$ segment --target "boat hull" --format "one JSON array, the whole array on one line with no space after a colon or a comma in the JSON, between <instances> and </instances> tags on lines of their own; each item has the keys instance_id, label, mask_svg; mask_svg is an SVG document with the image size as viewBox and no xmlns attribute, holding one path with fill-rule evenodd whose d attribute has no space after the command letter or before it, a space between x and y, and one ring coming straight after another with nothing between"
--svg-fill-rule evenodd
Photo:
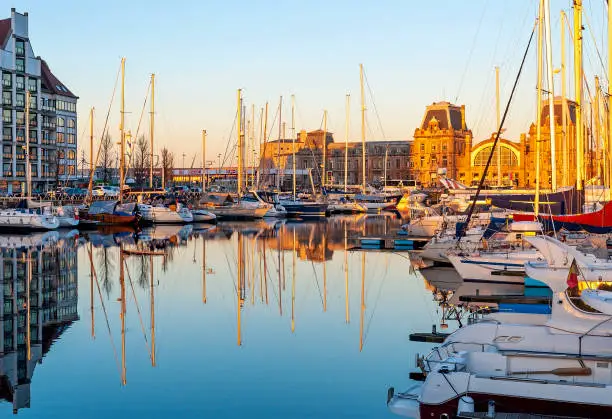
<instances>
[{"instance_id":1,"label":"boat hull","mask_svg":"<svg viewBox=\"0 0 612 419\"><path fill-rule=\"evenodd\" d=\"M280 204L285 208L288 217L325 217L328 209L328 204L320 203L302 203L284 202L284 201Z\"/></svg>"},{"instance_id":2,"label":"boat hull","mask_svg":"<svg viewBox=\"0 0 612 419\"><path fill-rule=\"evenodd\" d=\"M6 232L33 231L53 230L59 228L59 221L56 216L48 215L43 215L31 213L26 213L18 211L6 210L8 211L0 211L0 231Z\"/></svg>"},{"instance_id":3,"label":"boat hull","mask_svg":"<svg viewBox=\"0 0 612 419\"><path fill-rule=\"evenodd\" d=\"M139 217L135 215L129 215L107 214L84 214L79 217L84 220L89 221L97 222L97 225L103 225L107 226L112 225L134 225L138 223Z\"/></svg>"}]
</instances>

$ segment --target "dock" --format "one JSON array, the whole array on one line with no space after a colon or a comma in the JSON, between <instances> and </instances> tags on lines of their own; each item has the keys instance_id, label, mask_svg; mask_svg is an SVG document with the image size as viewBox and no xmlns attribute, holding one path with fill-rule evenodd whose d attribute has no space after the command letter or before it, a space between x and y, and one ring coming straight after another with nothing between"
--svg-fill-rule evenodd
<instances>
[{"instance_id":1,"label":"dock","mask_svg":"<svg viewBox=\"0 0 612 419\"><path fill-rule=\"evenodd\" d=\"M431 239L428 237L416 237L405 235L388 235L384 236L370 237L367 236L359 237L360 249L378 249L382 250L386 249L399 250L420 250Z\"/></svg>"}]
</instances>

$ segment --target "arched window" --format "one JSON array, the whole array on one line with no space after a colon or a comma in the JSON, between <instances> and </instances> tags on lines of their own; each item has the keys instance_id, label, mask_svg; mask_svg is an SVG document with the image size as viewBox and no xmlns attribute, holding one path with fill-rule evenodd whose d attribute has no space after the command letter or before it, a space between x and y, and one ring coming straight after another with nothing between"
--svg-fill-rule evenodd
<instances>
[{"instance_id":1,"label":"arched window","mask_svg":"<svg viewBox=\"0 0 612 419\"><path fill-rule=\"evenodd\" d=\"M73 119L68 119L68 128L75 128L75 120Z\"/></svg>"},{"instance_id":2,"label":"arched window","mask_svg":"<svg viewBox=\"0 0 612 419\"><path fill-rule=\"evenodd\" d=\"M501 162L502 166L518 166L518 160L516 156L511 149L503 145L502 144L501 151ZM475 155L474 160L474 166L485 166L491 151L492 146L487 146L482 149ZM497 149L493 155L491 162L491 166L497 166L498 159L497 156Z\"/></svg>"},{"instance_id":3,"label":"arched window","mask_svg":"<svg viewBox=\"0 0 612 419\"><path fill-rule=\"evenodd\" d=\"M57 122L57 126L59 127L63 127L65 126L65 122L64 118L60 117L58 117Z\"/></svg>"}]
</instances>

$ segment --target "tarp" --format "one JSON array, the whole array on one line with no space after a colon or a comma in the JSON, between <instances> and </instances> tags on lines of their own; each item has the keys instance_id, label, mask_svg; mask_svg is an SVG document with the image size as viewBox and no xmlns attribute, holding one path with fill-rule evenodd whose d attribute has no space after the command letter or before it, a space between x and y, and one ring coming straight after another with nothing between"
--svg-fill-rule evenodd
<instances>
[{"instance_id":1,"label":"tarp","mask_svg":"<svg viewBox=\"0 0 612 419\"><path fill-rule=\"evenodd\" d=\"M93 201L89 208L88 213L92 215L101 214L113 214L118 201L106 201L103 200L99 201Z\"/></svg>"}]
</instances>

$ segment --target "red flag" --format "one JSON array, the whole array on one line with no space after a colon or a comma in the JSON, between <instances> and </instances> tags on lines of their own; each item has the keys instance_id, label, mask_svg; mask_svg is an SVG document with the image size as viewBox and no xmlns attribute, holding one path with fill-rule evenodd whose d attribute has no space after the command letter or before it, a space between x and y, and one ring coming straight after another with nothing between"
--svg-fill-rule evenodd
<instances>
[{"instance_id":1,"label":"red flag","mask_svg":"<svg viewBox=\"0 0 612 419\"><path fill-rule=\"evenodd\" d=\"M575 259L574 258L570 267L567 279L567 282L568 288L576 288L578 285L578 278L579 270Z\"/></svg>"}]
</instances>

